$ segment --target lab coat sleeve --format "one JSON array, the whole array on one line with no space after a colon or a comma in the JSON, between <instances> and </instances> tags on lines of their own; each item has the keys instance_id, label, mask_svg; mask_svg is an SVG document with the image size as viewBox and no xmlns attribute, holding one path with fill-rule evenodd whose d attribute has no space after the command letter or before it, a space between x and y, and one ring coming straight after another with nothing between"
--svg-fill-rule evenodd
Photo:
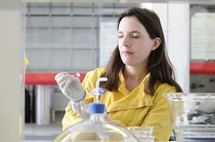
<instances>
[{"instance_id":1,"label":"lab coat sleeve","mask_svg":"<svg viewBox=\"0 0 215 142\"><path fill-rule=\"evenodd\" d=\"M169 141L170 136L172 131L170 111L167 98L163 95L164 93L171 92L175 92L175 88L164 85L162 85L156 90L155 94L154 98L155 97L153 104L149 110L147 115L144 120L142 124L142 126L152 126L154 127L154 131L155 141Z\"/></svg>"}]
</instances>

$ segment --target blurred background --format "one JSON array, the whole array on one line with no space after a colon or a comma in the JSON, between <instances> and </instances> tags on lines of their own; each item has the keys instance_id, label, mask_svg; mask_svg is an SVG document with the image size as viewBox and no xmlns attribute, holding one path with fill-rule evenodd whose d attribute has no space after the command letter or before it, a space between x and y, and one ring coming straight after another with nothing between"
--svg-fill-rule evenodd
<instances>
[{"instance_id":1,"label":"blurred background","mask_svg":"<svg viewBox=\"0 0 215 142\"><path fill-rule=\"evenodd\" d=\"M129 8L135 6L148 8L154 10L160 17L166 39L166 43L170 58L175 68L177 80L185 92L215 92L215 55L215 42L214 38L215 32L215 0L143 0L135 0L131 2L126 0L113 0L109 1L103 0L97 1L89 0L75 1L71 0L67 1L61 0L57 1L37 0L14 0L10 2L0 2L0 16L2 20L0 28L1 34L1 63L2 67L1 82L1 124L7 128L0 131L2 135L0 139L10 141L26 141L30 142L43 141L52 141L62 130L61 121L68 102L67 98L63 96L55 82L54 77L57 72L67 71L73 74L80 73L80 80L84 79L85 73L97 67L105 65L111 53L116 46L117 39L116 28L117 17L120 13ZM24 65L23 58L25 55L28 60L29 64ZM9 135L15 135L11 139Z\"/></svg>"}]
</instances>

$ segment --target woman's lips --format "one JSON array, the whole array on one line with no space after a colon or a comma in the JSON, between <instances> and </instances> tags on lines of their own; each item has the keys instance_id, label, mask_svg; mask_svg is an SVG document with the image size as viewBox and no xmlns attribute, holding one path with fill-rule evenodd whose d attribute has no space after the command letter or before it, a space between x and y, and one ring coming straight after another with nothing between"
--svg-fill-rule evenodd
<instances>
[{"instance_id":1,"label":"woman's lips","mask_svg":"<svg viewBox=\"0 0 215 142\"><path fill-rule=\"evenodd\" d=\"M127 51L123 51L122 54L126 56L128 56L132 54L133 54L133 52Z\"/></svg>"}]
</instances>

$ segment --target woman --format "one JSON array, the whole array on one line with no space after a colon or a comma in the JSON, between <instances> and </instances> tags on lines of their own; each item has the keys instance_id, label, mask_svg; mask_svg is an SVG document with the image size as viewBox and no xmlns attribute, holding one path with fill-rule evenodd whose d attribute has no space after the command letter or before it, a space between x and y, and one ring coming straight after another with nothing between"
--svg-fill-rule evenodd
<instances>
[{"instance_id":1,"label":"woman","mask_svg":"<svg viewBox=\"0 0 215 142\"><path fill-rule=\"evenodd\" d=\"M174 75L173 68L169 60L166 52L164 36L159 17L152 11L135 7L130 9L119 16L117 28L118 32L118 43L106 67L101 67L87 73L82 83L84 90L91 90L95 87L97 78L106 77L109 79L105 82L101 82L101 87L106 89L106 92L100 96L100 101L106 104L107 111L107 115L113 120L124 126L153 126L155 139L157 141L168 141L170 137L172 129L171 126L170 116L167 99L163 95L164 93L171 92L181 92L182 90L175 80ZM68 83L68 75L59 74L56 79L62 91L65 88L73 88L73 95L70 99L76 96L77 100L72 99L71 103L67 106L65 115L62 122L64 129L77 122L82 120L75 110L77 110L77 106L75 102L83 103L84 93L80 86L75 88L79 88L75 96L74 87L75 81ZM89 94L86 94L86 103L93 102L95 97ZM64 81L63 86L62 81Z\"/></svg>"}]
</instances>

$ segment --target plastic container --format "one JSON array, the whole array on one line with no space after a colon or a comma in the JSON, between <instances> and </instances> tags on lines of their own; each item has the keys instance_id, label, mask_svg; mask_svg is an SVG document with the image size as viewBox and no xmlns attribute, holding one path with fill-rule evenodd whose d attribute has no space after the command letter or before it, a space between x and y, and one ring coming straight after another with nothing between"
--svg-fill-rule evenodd
<instances>
[{"instance_id":1,"label":"plastic container","mask_svg":"<svg viewBox=\"0 0 215 142\"><path fill-rule=\"evenodd\" d=\"M176 135L176 140L182 142L215 142L215 93L168 93L164 95L168 98L171 112L172 125Z\"/></svg>"}]
</instances>

